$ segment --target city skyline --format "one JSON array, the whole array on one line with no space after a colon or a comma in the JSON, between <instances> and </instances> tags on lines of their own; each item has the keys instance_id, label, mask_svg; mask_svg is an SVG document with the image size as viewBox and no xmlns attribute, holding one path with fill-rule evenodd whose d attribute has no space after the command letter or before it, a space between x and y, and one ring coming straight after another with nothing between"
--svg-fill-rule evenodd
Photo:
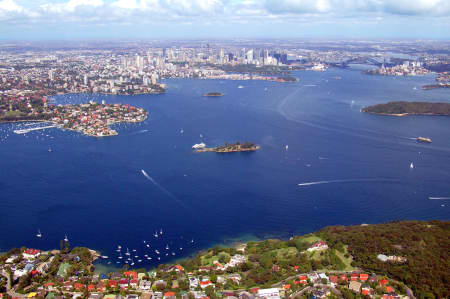
<instances>
[{"instance_id":1,"label":"city skyline","mask_svg":"<svg viewBox=\"0 0 450 299\"><path fill-rule=\"evenodd\" d=\"M450 2L442 0L396 0L363 0L359 1L339 0L266 0L262 1L248 0L35 0L0 0L0 40L58 40L81 39L120 39L185 38L189 39L202 38L301 38L320 38L421 39L445 39L450 37Z\"/></svg>"}]
</instances>

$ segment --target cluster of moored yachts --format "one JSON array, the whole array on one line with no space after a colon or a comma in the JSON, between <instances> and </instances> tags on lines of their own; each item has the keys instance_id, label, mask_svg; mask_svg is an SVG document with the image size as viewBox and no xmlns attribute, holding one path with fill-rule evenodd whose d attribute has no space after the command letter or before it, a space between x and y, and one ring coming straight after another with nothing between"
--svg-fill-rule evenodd
<instances>
[{"instance_id":1,"label":"cluster of moored yachts","mask_svg":"<svg viewBox=\"0 0 450 299\"><path fill-rule=\"evenodd\" d=\"M144 260L151 261L153 260L151 254L147 253L140 257L136 249L131 250L127 247L125 252L123 254L122 249L123 249L121 245L118 245L116 251L118 255L116 263L118 264L123 263L133 266L137 263L142 263ZM168 243L164 249L160 250L156 249L153 249L154 255L155 260L160 261L161 257L176 256L177 252L181 252L184 248L180 245L177 249L176 247L170 248ZM159 232L156 231L153 236L155 238L161 238L163 234L162 228ZM144 248L149 249L147 250L152 250L149 241L143 240ZM193 239L188 243L192 244L195 243ZM109 258L106 256L102 256L102 258ZM109 265L112 262L108 262Z\"/></svg>"}]
</instances>

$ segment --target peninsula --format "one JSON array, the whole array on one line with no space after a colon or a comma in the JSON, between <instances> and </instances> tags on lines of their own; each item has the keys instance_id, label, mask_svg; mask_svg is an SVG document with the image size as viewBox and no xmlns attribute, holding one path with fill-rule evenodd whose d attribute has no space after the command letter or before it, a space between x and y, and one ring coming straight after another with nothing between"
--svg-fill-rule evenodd
<instances>
[{"instance_id":1,"label":"peninsula","mask_svg":"<svg viewBox=\"0 0 450 299\"><path fill-rule=\"evenodd\" d=\"M236 144L230 144L226 143L225 145L211 148L203 147L205 148L199 148L194 151L195 152L214 152L221 153L240 152L251 151L255 151L260 149L260 146L250 142L246 142L242 144L239 142L234 143Z\"/></svg>"},{"instance_id":2,"label":"peninsula","mask_svg":"<svg viewBox=\"0 0 450 299\"><path fill-rule=\"evenodd\" d=\"M224 94L219 92L210 92L205 94L202 96L209 97L219 97L224 96Z\"/></svg>"},{"instance_id":3,"label":"peninsula","mask_svg":"<svg viewBox=\"0 0 450 299\"><path fill-rule=\"evenodd\" d=\"M420 102L413 102L400 101L396 102L390 102L383 104L379 104L363 108L361 111L363 112L375 114L396 116L419 115L437 115L450 116L450 103L442 103Z\"/></svg>"},{"instance_id":4,"label":"peninsula","mask_svg":"<svg viewBox=\"0 0 450 299\"><path fill-rule=\"evenodd\" d=\"M85 104L69 105L48 105L46 97L41 100L29 100L26 105L22 105L12 102L0 104L0 122L43 121L50 122L55 126L64 129L77 131L89 136L97 137L101 137L118 135L119 134L108 126L118 123L125 122L140 122L145 120L148 114L145 109L131 106L127 104L107 104L103 101L101 104L91 101ZM28 130L18 130L19 133L26 133Z\"/></svg>"}]
</instances>

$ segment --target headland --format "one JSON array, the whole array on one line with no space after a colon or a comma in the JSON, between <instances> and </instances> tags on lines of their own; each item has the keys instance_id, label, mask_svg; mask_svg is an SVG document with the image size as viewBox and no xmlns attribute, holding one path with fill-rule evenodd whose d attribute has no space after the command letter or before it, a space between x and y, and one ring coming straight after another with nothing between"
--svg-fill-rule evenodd
<instances>
[{"instance_id":1,"label":"headland","mask_svg":"<svg viewBox=\"0 0 450 299\"><path fill-rule=\"evenodd\" d=\"M450 103L443 103L421 102L413 102L399 101L397 102L390 102L383 104L379 104L363 108L360 112L364 112L374 114L394 116L421 115L450 116Z\"/></svg>"}]
</instances>

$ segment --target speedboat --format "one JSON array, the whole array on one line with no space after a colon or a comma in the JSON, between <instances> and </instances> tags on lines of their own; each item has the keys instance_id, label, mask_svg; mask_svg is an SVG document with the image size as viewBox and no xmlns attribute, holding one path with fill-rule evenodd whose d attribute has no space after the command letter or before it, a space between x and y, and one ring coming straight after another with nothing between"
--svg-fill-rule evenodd
<instances>
[{"instance_id":1,"label":"speedboat","mask_svg":"<svg viewBox=\"0 0 450 299\"><path fill-rule=\"evenodd\" d=\"M35 235L39 238L43 237L42 236L42 235L40 231L41 230L38 230L38 234Z\"/></svg>"}]
</instances>

